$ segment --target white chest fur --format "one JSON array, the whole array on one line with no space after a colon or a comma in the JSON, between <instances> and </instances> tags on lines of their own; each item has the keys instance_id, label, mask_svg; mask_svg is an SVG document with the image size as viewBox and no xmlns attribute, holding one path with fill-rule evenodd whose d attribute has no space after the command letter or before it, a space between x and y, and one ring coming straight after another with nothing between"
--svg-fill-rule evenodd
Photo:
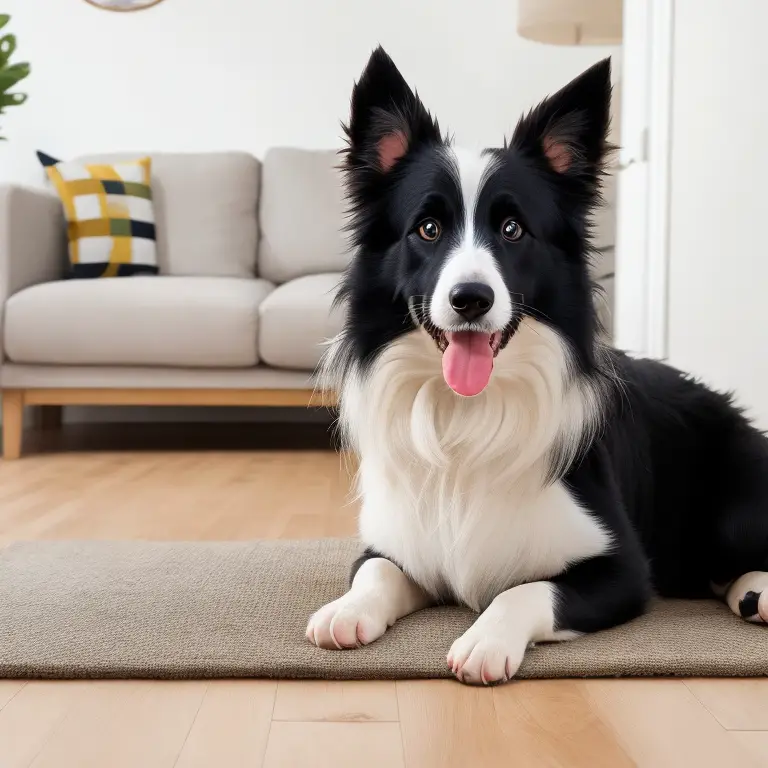
<instances>
[{"instance_id":1,"label":"white chest fur","mask_svg":"<svg viewBox=\"0 0 768 768\"><path fill-rule=\"evenodd\" d=\"M350 375L342 386L341 420L347 438L360 456L359 491L362 501L360 531L363 541L399 563L414 580L436 596L452 596L481 611L498 593L516 584L554 576L569 564L604 552L611 546L611 535L578 504L562 483L545 483L555 444L568 460L584 432L595 427L597 408L596 392L569 381L567 352L558 335L545 326L526 318L506 349L498 355L489 387L477 398L460 398L446 386L441 373L439 352L424 332L413 332L386 348L364 379Z\"/></svg>"},{"instance_id":2,"label":"white chest fur","mask_svg":"<svg viewBox=\"0 0 768 768\"><path fill-rule=\"evenodd\" d=\"M363 501L360 520L360 533L364 542L394 560L418 583L434 596L455 597L476 610L482 610L501 592L515 585L556 576L569 564L606 551L610 545L610 536L595 519L579 506L561 483L549 486L534 495L519 494L516 488L499 487L491 493L471 486L455 490L461 496L449 501L426 479L422 501L414 506L408 488L393 486L367 470L361 478Z\"/></svg>"}]
</instances>

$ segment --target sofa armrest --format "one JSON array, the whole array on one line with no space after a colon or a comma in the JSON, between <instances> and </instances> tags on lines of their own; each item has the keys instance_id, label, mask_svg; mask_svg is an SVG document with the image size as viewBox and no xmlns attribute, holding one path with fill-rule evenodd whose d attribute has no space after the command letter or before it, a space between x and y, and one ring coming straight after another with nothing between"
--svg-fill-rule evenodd
<instances>
[{"instance_id":1,"label":"sofa armrest","mask_svg":"<svg viewBox=\"0 0 768 768\"><path fill-rule=\"evenodd\" d=\"M29 286L62 278L64 274L67 261L66 225L61 204L57 197L44 192L13 185L0 185L0 302L4 303L13 294Z\"/></svg>"},{"instance_id":2,"label":"sofa armrest","mask_svg":"<svg viewBox=\"0 0 768 768\"><path fill-rule=\"evenodd\" d=\"M66 226L61 203L54 195L14 185L0 185L0 360L5 359L3 325L5 303L10 296L29 286L62 278L67 260Z\"/></svg>"}]
</instances>

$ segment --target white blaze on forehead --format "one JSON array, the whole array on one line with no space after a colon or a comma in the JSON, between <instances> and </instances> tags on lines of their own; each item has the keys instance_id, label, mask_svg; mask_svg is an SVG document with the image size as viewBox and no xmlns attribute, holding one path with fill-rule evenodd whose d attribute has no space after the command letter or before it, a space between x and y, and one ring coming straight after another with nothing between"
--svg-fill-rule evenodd
<instances>
[{"instance_id":1,"label":"white blaze on forehead","mask_svg":"<svg viewBox=\"0 0 768 768\"><path fill-rule=\"evenodd\" d=\"M447 147L446 152L451 168L461 192L464 208L463 234L462 243L472 244L474 240L474 221L477 204L480 194L485 183L491 174L498 166L498 161L495 155L488 153L487 154L457 147Z\"/></svg>"},{"instance_id":2,"label":"white blaze on forehead","mask_svg":"<svg viewBox=\"0 0 768 768\"><path fill-rule=\"evenodd\" d=\"M498 165L498 158L493 153L485 153L447 146L445 154L462 196L463 208L463 220L459 225L460 229L454 235L456 242L441 271L430 305L431 322L445 330L459 328L467 323L451 308L449 298L451 290L460 283L479 282L491 287L495 295L494 305L488 313L473 324L492 330L500 330L512 320L512 305L508 290L492 252L476 231L475 220L477 202L486 182Z\"/></svg>"}]
</instances>

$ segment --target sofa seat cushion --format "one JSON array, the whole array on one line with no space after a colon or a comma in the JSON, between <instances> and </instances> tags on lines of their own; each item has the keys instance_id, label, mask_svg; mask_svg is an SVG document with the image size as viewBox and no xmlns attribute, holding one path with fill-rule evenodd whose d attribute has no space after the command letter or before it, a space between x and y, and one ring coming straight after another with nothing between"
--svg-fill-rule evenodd
<instances>
[{"instance_id":1,"label":"sofa seat cushion","mask_svg":"<svg viewBox=\"0 0 768 768\"><path fill-rule=\"evenodd\" d=\"M117 280L71 280L46 283L27 288L9 298L5 312L4 347L7 356L13 363L79 365L124 365L212 367L247 367L257 364L258 307L274 288L265 280L215 277L154 277L138 276Z\"/></svg>"},{"instance_id":2,"label":"sofa seat cushion","mask_svg":"<svg viewBox=\"0 0 768 768\"><path fill-rule=\"evenodd\" d=\"M331 306L341 279L341 273L332 273L306 276L290 281L276 288L260 306L259 335L259 353L262 361L277 368L311 371L316 367L324 350L323 342L335 336L342 328L344 313L341 308Z\"/></svg>"}]
</instances>

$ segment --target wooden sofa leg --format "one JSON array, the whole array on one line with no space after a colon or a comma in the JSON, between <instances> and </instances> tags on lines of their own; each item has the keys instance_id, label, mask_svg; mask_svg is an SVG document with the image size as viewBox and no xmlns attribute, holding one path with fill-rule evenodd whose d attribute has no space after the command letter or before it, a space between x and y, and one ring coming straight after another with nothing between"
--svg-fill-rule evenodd
<instances>
[{"instance_id":1,"label":"wooden sofa leg","mask_svg":"<svg viewBox=\"0 0 768 768\"><path fill-rule=\"evenodd\" d=\"M34 410L34 428L42 430L49 431L61 429L63 422L63 406L55 405L37 406Z\"/></svg>"},{"instance_id":2,"label":"wooden sofa leg","mask_svg":"<svg viewBox=\"0 0 768 768\"><path fill-rule=\"evenodd\" d=\"M3 459L8 460L19 459L21 451L24 405L24 395L23 390L6 389L2 391L2 412L3 422L2 426L3 444Z\"/></svg>"}]
</instances>

